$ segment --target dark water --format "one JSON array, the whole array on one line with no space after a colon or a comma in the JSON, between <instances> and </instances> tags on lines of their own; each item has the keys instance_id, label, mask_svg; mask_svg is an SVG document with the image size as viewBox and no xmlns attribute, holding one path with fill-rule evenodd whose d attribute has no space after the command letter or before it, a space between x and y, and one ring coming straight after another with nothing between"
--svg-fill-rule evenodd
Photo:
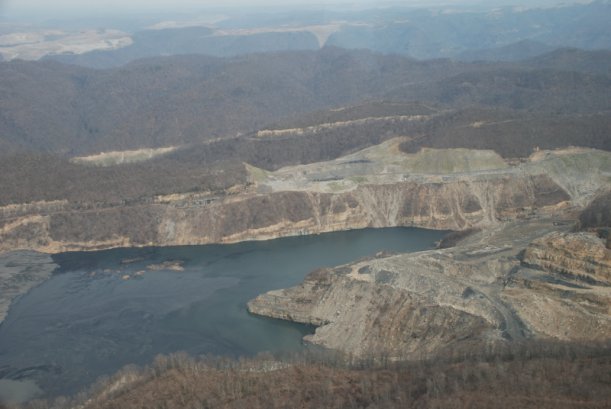
<instances>
[{"instance_id":1,"label":"dark water","mask_svg":"<svg viewBox=\"0 0 611 409\"><path fill-rule=\"evenodd\" d=\"M304 348L301 338L313 328L249 315L245 306L247 301L266 291L298 284L308 272L320 267L342 264L384 250L402 252L431 248L444 233L410 228L360 230L229 245L190 246L137 249L119 249L90 253L67 253L54 257L60 268L53 277L14 303L5 322L0 327L0 378L34 382L49 396L73 393L105 374L110 374L126 364L147 364L156 354L187 350L192 355L207 354L237 356L255 354L262 351L293 351ZM147 266L177 259L183 262L184 271L151 271Z\"/></svg>"}]
</instances>

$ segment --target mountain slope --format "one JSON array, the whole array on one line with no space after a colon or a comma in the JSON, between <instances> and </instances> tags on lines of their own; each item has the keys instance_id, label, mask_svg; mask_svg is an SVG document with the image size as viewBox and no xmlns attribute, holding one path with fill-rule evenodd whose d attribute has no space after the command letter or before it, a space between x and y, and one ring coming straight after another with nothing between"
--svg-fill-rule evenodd
<instances>
[{"instance_id":1,"label":"mountain slope","mask_svg":"<svg viewBox=\"0 0 611 409\"><path fill-rule=\"evenodd\" d=\"M107 70L94 70L51 62L27 62L19 61L0 63L0 145L2 155L26 151L49 152L72 156L103 151L172 146L201 142L257 131L271 123L287 122L287 118L298 118L303 114L380 98L398 101L421 101L441 108L474 106L542 112L550 114L598 113L611 110L611 77L602 74L610 71L611 59L592 52L582 52L563 57L557 69L531 67L556 65L552 56L546 60L520 63L465 63L446 60L417 61L397 56L386 56L369 52L326 48L321 50L250 55L225 59L201 56L180 56L139 60L120 68ZM359 113L360 117L375 116L382 112L370 105L372 111ZM340 119L342 114L334 114L329 120Z\"/></svg>"},{"instance_id":2,"label":"mountain slope","mask_svg":"<svg viewBox=\"0 0 611 409\"><path fill-rule=\"evenodd\" d=\"M553 47L547 45L539 42L528 39L500 47L494 48L475 50L468 50L461 53L455 58L459 60L468 61L517 61L535 57L549 52L553 50Z\"/></svg>"},{"instance_id":3,"label":"mountain slope","mask_svg":"<svg viewBox=\"0 0 611 409\"><path fill-rule=\"evenodd\" d=\"M74 155L93 152L174 145L234 135L238 132L252 131L284 117L357 101L364 98L381 95L402 83L440 77L462 71L463 65L448 62L422 63L404 58L378 55L365 51L354 52L337 49L325 49L318 52L292 52L254 55L224 59L200 56L188 56L140 60L118 69L99 71L47 62L10 62L0 64L0 137L4 154L21 150L48 151Z\"/></svg>"},{"instance_id":4,"label":"mountain slope","mask_svg":"<svg viewBox=\"0 0 611 409\"><path fill-rule=\"evenodd\" d=\"M315 50L319 48L318 41L314 35L306 31L286 32L275 32L259 33L248 35L228 35L216 36L211 29L203 27L189 27L189 28L155 30L146 30L137 32L132 36L133 44L116 50L94 51L82 54L66 54L49 56L48 59L65 63L100 69L118 67L142 58L170 55L199 54L220 57L224 57L263 52L298 50Z\"/></svg>"}]
</instances>

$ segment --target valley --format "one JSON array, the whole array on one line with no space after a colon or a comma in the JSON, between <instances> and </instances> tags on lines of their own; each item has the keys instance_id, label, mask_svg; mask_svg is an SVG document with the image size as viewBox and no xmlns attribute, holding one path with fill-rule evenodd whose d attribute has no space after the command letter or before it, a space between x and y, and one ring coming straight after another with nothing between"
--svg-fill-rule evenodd
<instances>
[{"instance_id":1,"label":"valley","mask_svg":"<svg viewBox=\"0 0 611 409\"><path fill-rule=\"evenodd\" d=\"M301 286L260 296L249 304L249 310L257 314L320 326L307 341L356 355L383 353L400 360L427 355L452 346L454 342L496 342L542 337L571 340L607 340L611 326L605 305L609 304L608 280L609 250L595 233L570 233L583 208L609 187L611 179L611 155L606 151L578 148L536 152L521 161L507 161L493 151L461 149L424 149L412 154L400 150L406 138L396 138L330 161L284 167L272 172L245 164L246 182L216 193L198 193L157 196L148 202L79 209L68 201L1 208L12 219L2 227L2 251L12 251L25 248L48 253L101 250L111 248L235 243L367 228L408 226L442 230L477 230L453 248L409 255L387 256L312 273ZM599 247L593 266L563 262L566 253L593 251L595 245ZM546 237L553 233L568 236L566 248L556 256ZM413 337L398 320L415 332ZM346 343L346 331L350 331L350 343ZM349 308L345 314L338 306Z\"/></svg>"},{"instance_id":2,"label":"valley","mask_svg":"<svg viewBox=\"0 0 611 409\"><path fill-rule=\"evenodd\" d=\"M58 20L28 31L0 20L0 70L0 408L13 401L23 408L174 407L269 407L257 397L266 396L280 407L449 407L455 398L461 407L604 407L609 397L608 355L611 332L611 62L606 0L577 5L487 9L483 6L341 10L260 13L247 8L236 14L146 16L115 19L116 28L87 30L95 19L71 24Z\"/></svg>"}]
</instances>

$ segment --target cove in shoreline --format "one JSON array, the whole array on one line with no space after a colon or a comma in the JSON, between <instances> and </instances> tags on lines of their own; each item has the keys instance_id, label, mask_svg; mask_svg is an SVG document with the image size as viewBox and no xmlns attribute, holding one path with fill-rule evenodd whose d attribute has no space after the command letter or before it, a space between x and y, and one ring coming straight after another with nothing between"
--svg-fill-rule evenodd
<instances>
[{"instance_id":1,"label":"cove in shoreline","mask_svg":"<svg viewBox=\"0 0 611 409\"><path fill-rule=\"evenodd\" d=\"M184 351L194 355L250 356L267 350L276 353L298 351L304 348L302 338L314 328L250 315L246 309L246 302L269 290L290 287L302 281L306 274L320 267L340 265L381 251L406 252L430 249L446 232L407 228L358 230L235 244L154 248L125 248L94 252L63 253L52 256L59 267L51 278L17 300L12 306L0 331L0 378L33 380L49 396L76 393L102 375L110 374L127 364L148 364L157 354Z\"/></svg>"}]
</instances>

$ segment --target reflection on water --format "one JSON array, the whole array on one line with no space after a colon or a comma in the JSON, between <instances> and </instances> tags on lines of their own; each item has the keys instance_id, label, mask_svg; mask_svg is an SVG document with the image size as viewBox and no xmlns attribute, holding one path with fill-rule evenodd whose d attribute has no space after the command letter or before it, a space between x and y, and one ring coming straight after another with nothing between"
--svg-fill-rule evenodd
<instances>
[{"instance_id":1,"label":"reflection on water","mask_svg":"<svg viewBox=\"0 0 611 409\"><path fill-rule=\"evenodd\" d=\"M13 305L6 320L0 327L0 378L34 380L49 395L74 393L103 374L110 374L128 363L147 364L157 354L183 350L195 355L202 354L240 356L265 351L294 351L303 348L301 338L312 329L304 326L249 315L245 306L247 301L266 291L296 285L309 272L319 267L339 265L381 251L413 251L430 248L444 233L417 229L393 228L389 229L371 229L230 245L189 246L136 249L119 249L90 253L65 253L54 258L61 267L52 278L23 297Z\"/></svg>"}]
</instances>

